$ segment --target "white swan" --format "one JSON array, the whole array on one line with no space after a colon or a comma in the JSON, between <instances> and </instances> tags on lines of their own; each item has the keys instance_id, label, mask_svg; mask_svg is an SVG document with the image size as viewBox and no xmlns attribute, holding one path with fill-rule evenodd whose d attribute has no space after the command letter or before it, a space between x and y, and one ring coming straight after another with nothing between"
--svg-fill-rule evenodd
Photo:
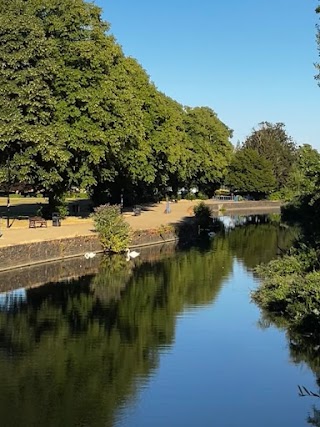
<instances>
[{"instance_id":1,"label":"white swan","mask_svg":"<svg viewBox=\"0 0 320 427\"><path fill-rule=\"evenodd\" d=\"M130 251L129 247L127 250L126 248L126 258L128 262L131 259L133 259L139 256L140 254L140 252L134 251Z\"/></svg>"},{"instance_id":2,"label":"white swan","mask_svg":"<svg viewBox=\"0 0 320 427\"><path fill-rule=\"evenodd\" d=\"M94 258L96 255L96 253L92 252L86 252L84 255L85 258L87 259Z\"/></svg>"}]
</instances>

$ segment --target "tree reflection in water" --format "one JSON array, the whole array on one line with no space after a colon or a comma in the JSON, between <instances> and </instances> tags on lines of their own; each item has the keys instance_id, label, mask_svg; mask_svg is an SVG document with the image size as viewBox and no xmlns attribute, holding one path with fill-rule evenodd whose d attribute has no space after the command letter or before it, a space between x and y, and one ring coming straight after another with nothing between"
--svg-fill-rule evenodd
<instances>
[{"instance_id":1,"label":"tree reflection in water","mask_svg":"<svg viewBox=\"0 0 320 427\"><path fill-rule=\"evenodd\" d=\"M105 258L97 275L91 275L66 283L51 284L27 290L27 298L9 309L0 311L0 407L2 424L6 426L27 426L42 425L51 426L68 425L113 426L119 409L135 397L137 388L142 381L146 381L157 367L161 352L168 349L173 344L177 316L185 309L210 303L216 299L224 281L231 274L234 257L242 261L248 269L263 261L267 261L276 256L278 246L288 244L289 238L284 230L279 232L277 225L268 223L251 223L244 228L236 227L232 232L218 235L209 243L210 249L193 247L172 254L172 250L160 258L150 255L145 262L142 257L134 263L127 263L122 256Z\"/></svg>"}]
</instances>

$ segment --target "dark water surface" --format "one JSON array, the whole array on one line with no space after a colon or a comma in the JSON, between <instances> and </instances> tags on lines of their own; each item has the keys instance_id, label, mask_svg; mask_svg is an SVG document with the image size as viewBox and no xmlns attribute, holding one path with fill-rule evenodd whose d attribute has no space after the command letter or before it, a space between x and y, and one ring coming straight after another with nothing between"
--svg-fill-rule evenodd
<instances>
[{"instance_id":1,"label":"dark water surface","mask_svg":"<svg viewBox=\"0 0 320 427\"><path fill-rule=\"evenodd\" d=\"M70 277L80 277L29 289L20 288L9 294L0 294L0 426L31 426L182 427L195 426L250 427L297 427L310 425L307 421L309 415L313 416L313 405L319 407L320 399L298 396L298 384L317 392L316 376L320 371L319 357L310 359L310 349L303 346L292 348L284 331L265 325L256 306L250 302L249 292L259 284L252 272L253 266L274 258L279 250L291 244L292 230L253 219L245 225L221 234L197 247L175 249L173 245L146 250L133 262L126 262L124 256L106 258L98 269L99 260L95 259L96 269L85 267L91 273L81 277L80 261L75 261L76 274L69 273ZM65 276L65 267L60 266L58 270Z\"/></svg>"}]
</instances>

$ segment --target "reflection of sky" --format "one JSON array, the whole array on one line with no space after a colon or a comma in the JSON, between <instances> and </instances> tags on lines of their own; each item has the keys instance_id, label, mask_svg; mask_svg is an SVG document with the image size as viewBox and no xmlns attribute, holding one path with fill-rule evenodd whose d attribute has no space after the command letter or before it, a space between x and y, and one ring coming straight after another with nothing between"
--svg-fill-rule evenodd
<instances>
[{"instance_id":1,"label":"reflection of sky","mask_svg":"<svg viewBox=\"0 0 320 427\"><path fill-rule=\"evenodd\" d=\"M299 427L307 425L305 420L312 405L315 401L299 398L297 384L302 384L311 390L315 388L313 375L305 365L296 366L289 362L287 343L284 332L273 327L261 331L257 325L260 316L258 307L250 302L250 291L257 286L257 280L235 259L232 274L226 279L219 295L211 304L185 311L178 317L174 345L170 350L161 354L159 368L150 379L148 385L144 383L135 402L121 411L115 427L161 427L165 426L184 427L202 426L207 427Z\"/></svg>"},{"instance_id":2,"label":"reflection of sky","mask_svg":"<svg viewBox=\"0 0 320 427\"><path fill-rule=\"evenodd\" d=\"M25 301L26 301L26 289L24 288L20 288L9 292L1 293L0 294L0 310L9 310L14 306Z\"/></svg>"}]
</instances>

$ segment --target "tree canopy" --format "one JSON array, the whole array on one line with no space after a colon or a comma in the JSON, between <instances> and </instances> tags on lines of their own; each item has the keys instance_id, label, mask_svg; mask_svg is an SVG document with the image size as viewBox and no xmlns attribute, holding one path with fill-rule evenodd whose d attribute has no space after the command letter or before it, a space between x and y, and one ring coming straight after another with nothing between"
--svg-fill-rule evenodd
<instances>
[{"instance_id":1,"label":"tree canopy","mask_svg":"<svg viewBox=\"0 0 320 427\"><path fill-rule=\"evenodd\" d=\"M12 181L28 183L56 197L64 193L73 186L89 189L94 197L118 198L122 189L132 197L155 196L156 192L164 194L168 186L175 188L181 185L221 183L232 150L230 129L219 120L215 112L208 108L186 108L158 91L136 59L126 57L109 31L109 25L102 20L100 8L83 0L28 0L0 0L0 129L0 180L5 181L5 164L9 161Z\"/></svg>"},{"instance_id":2,"label":"tree canopy","mask_svg":"<svg viewBox=\"0 0 320 427\"><path fill-rule=\"evenodd\" d=\"M226 180L227 185L241 193L250 193L262 197L274 190L276 185L276 180L273 174L271 162L262 156L255 150L251 148L245 148L245 147L236 151L233 159L229 167L229 171Z\"/></svg>"},{"instance_id":3,"label":"tree canopy","mask_svg":"<svg viewBox=\"0 0 320 427\"><path fill-rule=\"evenodd\" d=\"M251 135L247 138L243 144L245 148L250 148L256 150L260 155L271 162L273 175L276 179L276 186L278 190L286 184L292 168L292 166L295 160L296 146L292 138L287 134L284 123L277 123L273 124L269 122L263 122L259 124L258 129L253 129Z\"/></svg>"}]
</instances>

